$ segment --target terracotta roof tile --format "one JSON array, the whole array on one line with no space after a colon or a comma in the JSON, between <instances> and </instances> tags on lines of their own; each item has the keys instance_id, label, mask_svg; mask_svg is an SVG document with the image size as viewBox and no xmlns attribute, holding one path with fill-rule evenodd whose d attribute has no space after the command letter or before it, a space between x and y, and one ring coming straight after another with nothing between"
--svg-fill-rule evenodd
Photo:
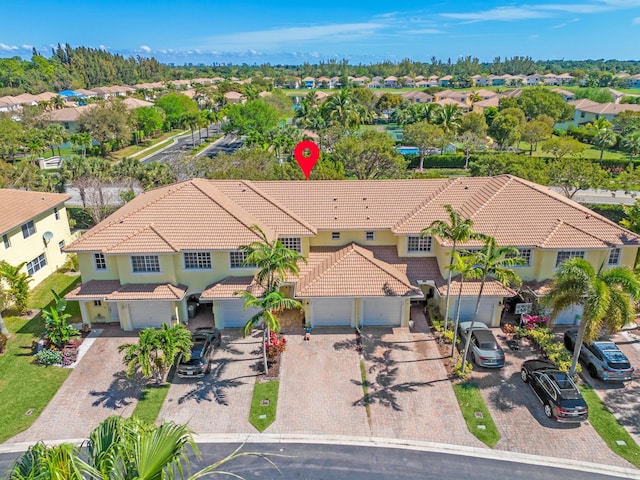
<instances>
[{"instance_id":1,"label":"terracotta roof tile","mask_svg":"<svg viewBox=\"0 0 640 480\"><path fill-rule=\"evenodd\" d=\"M152 300L182 300L186 292L188 287L180 285L176 286L169 284L132 284L120 285L119 280L92 280L88 282L80 285L65 295L65 299L70 300L86 300L97 299L109 301Z\"/></svg>"},{"instance_id":2,"label":"terracotta roof tile","mask_svg":"<svg viewBox=\"0 0 640 480\"><path fill-rule=\"evenodd\" d=\"M48 193L29 191L6 189L0 189L0 234L4 234L10 230L23 224L46 211L62 204L71 197L70 195L54 193Z\"/></svg>"},{"instance_id":3,"label":"terracotta roof tile","mask_svg":"<svg viewBox=\"0 0 640 480\"><path fill-rule=\"evenodd\" d=\"M244 276L240 277L227 277L220 281L210 285L205 288L200 297L200 300L206 300L226 298L240 298L235 292L244 291L248 291L254 295L260 297L264 292L264 288L256 283L254 277L248 276Z\"/></svg>"}]
</instances>

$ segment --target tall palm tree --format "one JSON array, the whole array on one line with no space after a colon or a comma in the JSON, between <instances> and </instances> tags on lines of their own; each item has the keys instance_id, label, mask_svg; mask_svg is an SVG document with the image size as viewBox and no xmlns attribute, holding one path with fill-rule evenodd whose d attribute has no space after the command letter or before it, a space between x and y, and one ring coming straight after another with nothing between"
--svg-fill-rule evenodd
<instances>
[{"instance_id":1,"label":"tall palm tree","mask_svg":"<svg viewBox=\"0 0 640 480\"><path fill-rule=\"evenodd\" d=\"M244 308L257 308L259 311L248 320L243 329L243 336L245 337L257 326L263 324L263 363L265 375L268 371L267 354L267 349L271 331L278 333L280 330L280 324L277 314L286 309L298 308L302 308L302 304L295 299L287 298L279 290L271 290L264 293L260 298L247 291L240 292L244 302Z\"/></svg>"},{"instance_id":2,"label":"tall palm tree","mask_svg":"<svg viewBox=\"0 0 640 480\"><path fill-rule=\"evenodd\" d=\"M455 258L454 262L447 267L449 271L454 270L460 275L460 285L457 299L454 329L453 328L454 334L452 345L451 357L454 357L455 348L457 341L457 332L459 323L459 319L461 307L461 298L463 290L464 280L475 278L476 272L473 263L473 258L467 255L463 256L456 252L451 255Z\"/></svg>"},{"instance_id":3,"label":"tall palm tree","mask_svg":"<svg viewBox=\"0 0 640 480\"><path fill-rule=\"evenodd\" d=\"M624 136L622 142L622 146L629 154L629 161L632 162L634 156L640 155L640 131L636 131Z\"/></svg>"},{"instance_id":4,"label":"tall palm tree","mask_svg":"<svg viewBox=\"0 0 640 480\"><path fill-rule=\"evenodd\" d=\"M581 258L571 258L562 263L556 272L549 292L544 302L552 309L551 318L555 318L559 312L572 305L581 304L584 308L574 349L570 375L575 375L580 349L584 340L589 342L597 337L603 326L611 332L617 331L636 317L632 300L640 300L640 280L631 269L625 266L604 269L602 264L597 272L590 263Z\"/></svg>"},{"instance_id":5,"label":"tall palm tree","mask_svg":"<svg viewBox=\"0 0 640 480\"><path fill-rule=\"evenodd\" d=\"M521 279L510 267L525 264L525 260L519 257L519 250L514 246L502 247L498 246L496 240L492 237L485 237L483 249L471 253L471 260L474 264L474 268L470 275L480 279L481 283L469 331L473 330L474 324L477 319L481 298L487 278L491 277L505 287L512 285L521 285ZM462 373L465 372L466 363L472 335L467 335L464 350L462 365Z\"/></svg>"},{"instance_id":6,"label":"tall palm tree","mask_svg":"<svg viewBox=\"0 0 640 480\"><path fill-rule=\"evenodd\" d=\"M605 149L612 146L616 143L617 137L615 133L611 130L607 129L602 129L604 130L599 131L594 140L595 145L600 149L600 155L599 160L602 161L604 152Z\"/></svg>"},{"instance_id":7,"label":"tall palm tree","mask_svg":"<svg viewBox=\"0 0 640 480\"><path fill-rule=\"evenodd\" d=\"M139 332L139 342L132 344L123 344L118 347L119 352L124 352L124 356L123 360L127 367L127 376L132 377L139 369L145 378L154 378L158 384L162 381L162 373L164 369L164 360L160 354L160 340L154 328L145 328Z\"/></svg>"},{"instance_id":8,"label":"tall palm tree","mask_svg":"<svg viewBox=\"0 0 640 480\"><path fill-rule=\"evenodd\" d=\"M164 323L160 329L155 331L159 341L159 348L163 355L164 359L164 371L168 371L175 362L178 354L182 354L186 361L190 358L190 348L192 344L191 333L184 325L180 323L170 326Z\"/></svg>"},{"instance_id":9,"label":"tall palm tree","mask_svg":"<svg viewBox=\"0 0 640 480\"><path fill-rule=\"evenodd\" d=\"M459 125L462 114L461 110L457 105L453 104L445 104L440 111L440 115L439 122L445 132L455 131Z\"/></svg>"},{"instance_id":10,"label":"tall palm tree","mask_svg":"<svg viewBox=\"0 0 640 480\"><path fill-rule=\"evenodd\" d=\"M433 221L428 227L422 230L421 237L430 236L436 236L445 241L452 242L452 247L448 271L445 317L444 329L447 328L449 313L449 307L451 280L453 272L452 266L457 247L461 243L465 243L471 240L481 240L485 238L482 234L477 233L473 231L473 220L469 218L464 219L461 213L456 210L449 204L442 205L449 217L449 222L438 220Z\"/></svg>"}]
</instances>

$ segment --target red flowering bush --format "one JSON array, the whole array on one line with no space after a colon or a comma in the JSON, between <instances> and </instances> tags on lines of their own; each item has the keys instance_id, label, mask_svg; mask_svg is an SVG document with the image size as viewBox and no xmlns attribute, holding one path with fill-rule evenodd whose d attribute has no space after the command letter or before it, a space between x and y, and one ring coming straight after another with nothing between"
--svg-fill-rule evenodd
<instances>
[{"instance_id":1,"label":"red flowering bush","mask_svg":"<svg viewBox=\"0 0 640 480\"><path fill-rule=\"evenodd\" d=\"M267 344L266 342L267 357L269 361L275 361L286 349L286 338L280 336L271 330Z\"/></svg>"},{"instance_id":2,"label":"red flowering bush","mask_svg":"<svg viewBox=\"0 0 640 480\"><path fill-rule=\"evenodd\" d=\"M532 330L535 328L546 327L548 323L548 318L536 315L523 315L522 320L523 326L528 330Z\"/></svg>"}]
</instances>

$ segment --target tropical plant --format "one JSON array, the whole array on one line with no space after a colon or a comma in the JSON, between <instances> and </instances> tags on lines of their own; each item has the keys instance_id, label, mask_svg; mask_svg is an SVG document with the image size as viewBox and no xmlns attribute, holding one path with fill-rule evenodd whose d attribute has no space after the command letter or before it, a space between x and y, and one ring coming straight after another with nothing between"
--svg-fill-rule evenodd
<instances>
[{"instance_id":1,"label":"tropical plant","mask_svg":"<svg viewBox=\"0 0 640 480\"><path fill-rule=\"evenodd\" d=\"M228 475L240 479L244 478L236 474L219 470L222 465L232 460L247 456L257 456L263 458L278 470L275 465L266 455L255 452L241 452L241 446L224 458L190 475L188 473L190 465L188 454L190 449L195 455L196 459L202 458L192 435L187 425L165 422L158 425L146 423L135 417L127 418L112 416L100 423L90 434L84 450L67 443L51 446L47 446L41 442L31 446L12 466L7 478L14 480L79 480L86 479L151 480L170 479L193 480L216 474Z\"/></svg>"},{"instance_id":2,"label":"tropical plant","mask_svg":"<svg viewBox=\"0 0 640 480\"><path fill-rule=\"evenodd\" d=\"M625 136L622 140L621 144L624 150L629 153L629 161L632 162L634 156L640 155L640 131L636 131Z\"/></svg>"},{"instance_id":3,"label":"tropical plant","mask_svg":"<svg viewBox=\"0 0 640 480\"><path fill-rule=\"evenodd\" d=\"M452 247L448 271L446 302L444 325L446 331L449 315L449 307L451 280L453 272L452 266L454 261L454 255L459 244L468 242L470 240L481 240L485 238L482 234L473 232L473 220L469 218L464 219L461 213L456 210L450 203L442 206L449 216L449 222L438 220L433 221L428 227L422 230L421 236L437 236L443 241L452 243Z\"/></svg>"},{"instance_id":4,"label":"tropical plant","mask_svg":"<svg viewBox=\"0 0 640 480\"><path fill-rule=\"evenodd\" d=\"M455 347L458 341L457 336L461 306L461 298L463 290L464 281L468 279L474 279L477 272L474 269L473 258L467 255L463 256L456 252L451 255L456 260L447 267L450 273L452 270L457 272L460 276L460 284L456 306L455 321L453 332L453 335L451 357L453 357L455 352ZM450 295L448 291L446 295ZM447 305L448 303L448 297L447 299Z\"/></svg>"},{"instance_id":5,"label":"tropical plant","mask_svg":"<svg viewBox=\"0 0 640 480\"><path fill-rule=\"evenodd\" d=\"M562 263L556 272L548 294L543 301L551 310L551 320L555 319L561 311L573 305L583 305L582 317L575 344L570 374L575 375L580 349L583 341L589 342L597 337L604 326L609 332L616 332L635 318L634 300L640 299L640 280L632 270L625 266L604 269L604 264L596 271L592 265L582 258L571 258Z\"/></svg>"},{"instance_id":6,"label":"tropical plant","mask_svg":"<svg viewBox=\"0 0 640 480\"><path fill-rule=\"evenodd\" d=\"M469 331L473 330L474 324L477 319L480 303L487 278L491 277L505 287L509 285L521 285L521 279L510 267L521 265L525 264L525 260L519 257L519 250L515 247L511 246L503 247L499 246L493 237L484 237L484 245L481 250L470 252L471 259L470 260L475 265L471 273L470 271L470 276L477 278L481 281L478 295ZM462 369L464 373L472 335L468 335L465 342Z\"/></svg>"},{"instance_id":7,"label":"tropical plant","mask_svg":"<svg viewBox=\"0 0 640 480\"><path fill-rule=\"evenodd\" d=\"M13 266L4 260L0 260L0 278L5 280L8 286L8 295L18 313L20 314L25 313L28 307L29 287L29 282L33 280L28 273L21 271L26 263L25 261L17 266Z\"/></svg>"},{"instance_id":8,"label":"tropical plant","mask_svg":"<svg viewBox=\"0 0 640 480\"><path fill-rule=\"evenodd\" d=\"M604 150L616 144L617 138L616 134L612 130L604 129L599 131L594 140L595 145L600 149L600 155L599 160L602 161Z\"/></svg>"},{"instance_id":9,"label":"tropical plant","mask_svg":"<svg viewBox=\"0 0 640 480\"><path fill-rule=\"evenodd\" d=\"M159 340L159 348L163 355L164 361L164 367L167 371L174 363L180 353L187 361L190 357L191 348L192 342L191 337L191 333L184 325L180 323L170 326L164 323L159 330L156 330L156 334Z\"/></svg>"},{"instance_id":10,"label":"tropical plant","mask_svg":"<svg viewBox=\"0 0 640 480\"><path fill-rule=\"evenodd\" d=\"M44 317L47 331L47 336L50 342L54 344L58 349L62 349L71 339L79 336L80 332L74 327L66 322L72 315L65 313L66 307L66 301L53 290L51 290L55 300L55 304L41 310Z\"/></svg>"}]
</instances>

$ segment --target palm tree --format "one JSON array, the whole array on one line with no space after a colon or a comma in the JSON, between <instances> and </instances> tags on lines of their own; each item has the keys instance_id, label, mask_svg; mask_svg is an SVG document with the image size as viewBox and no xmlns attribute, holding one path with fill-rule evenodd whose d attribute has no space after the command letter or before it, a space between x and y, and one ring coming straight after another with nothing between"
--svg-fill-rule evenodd
<instances>
[{"instance_id":1,"label":"palm tree","mask_svg":"<svg viewBox=\"0 0 640 480\"><path fill-rule=\"evenodd\" d=\"M625 136L622 141L622 146L629 154L629 161L632 162L635 155L640 155L640 132L636 131Z\"/></svg>"},{"instance_id":2,"label":"palm tree","mask_svg":"<svg viewBox=\"0 0 640 480\"><path fill-rule=\"evenodd\" d=\"M445 104L440 111L440 115L439 122L445 132L449 132L453 130L456 130L459 124L462 113L460 109L457 105L453 104Z\"/></svg>"},{"instance_id":3,"label":"palm tree","mask_svg":"<svg viewBox=\"0 0 640 480\"><path fill-rule=\"evenodd\" d=\"M181 354L187 361L190 357L192 342L191 333L184 325L180 323L170 326L164 323L160 329L155 331L159 341L159 348L163 355L164 359L164 370L167 371L175 362L178 354Z\"/></svg>"},{"instance_id":4,"label":"palm tree","mask_svg":"<svg viewBox=\"0 0 640 480\"><path fill-rule=\"evenodd\" d=\"M123 360L127 367L127 376L131 378L139 369L145 378L155 378L157 384L160 384L162 380L162 373L164 370L164 360L159 354L161 343L155 329L151 328L145 328L139 332L139 339L138 343L132 344L124 344L119 346L118 350L125 353Z\"/></svg>"},{"instance_id":5,"label":"palm tree","mask_svg":"<svg viewBox=\"0 0 640 480\"><path fill-rule=\"evenodd\" d=\"M436 236L445 241L452 242L452 247L448 271L445 317L444 327L446 330L449 316L449 306L451 281L453 271L452 266L457 247L461 243L465 243L471 240L480 240L484 239L484 235L473 232L473 220L469 218L463 219L461 213L454 209L450 204L442 205L449 217L449 222L438 220L433 221L430 226L422 230L421 236Z\"/></svg>"},{"instance_id":6,"label":"palm tree","mask_svg":"<svg viewBox=\"0 0 640 480\"><path fill-rule=\"evenodd\" d=\"M263 297L258 297L247 291L240 292L244 302L244 308L257 308L259 311L250 318L245 325L243 331L244 338L258 325L263 324L263 355L264 371L266 375L268 371L267 354L268 343L271 331L278 333L280 330L280 325L277 313L281 312L286 309L298 308L302 308L302 304L295 299L287 298L278 290L265 291Z\"/></svg>"},{"instance_id":7,"label":"palm tree","mask_svg":"<svg viewBox=\"0 0 640 480\"><path fill-rule=\"evenodd\" d=\"M551 318L555 318L559 312L572 305L581 304L584 309L574 349L570 375L575 375L580 350L583 340L589 342L597 337L603 326L611 332L617 331L636 317L632 301L640 299L640 280L631 269L625 266L605 269L603 264L597 272L592 265L582 258L571 258L562 263L556 272L550 291L544 302L552 309Z\"/></svg>"},{"instance_id":8,"label":"palm tree","mask_svg":"<svg viewBox=\"0 0 640 480\"><path fill-rule=\"evenodd\" d=\"M492 237L485 237L485 242L482 250L472 252L470 261L475 265L470 275L481 280L480 287L469 331L473 331L474 324L477 319L481 298L487 278L491 277L505 287L511 284L520 285L522 280L510 267L524 264L525 260L519 257L519 250L514 246L502 247L498 246L496 240ZM466 362L471 339L472 335L468 335L465 344L462 365L462 373L465 373Z\"/></svg>"},{"instance_id":9,"label":"palm tree","mask_svg":"<svg viewBox=\"0 0 640 480\"><path fill-rule=\"evenodd\" d=\"M599 160L602 161L605 148L613 146L616 142L617 138L615 133L611 130L607 129L602 129L604 130L599 131L594 140L595 145L600 148L600 155Z\"/></svg>"},{"instance_id":10,"label":"palm tree","mask_svg":"<svg viewBox=\"0 0 640 480\"><path fill-rule=\"evenodd\" d=\"M475 273L472 257L467 255L463 256L456 252L451 255L455 258L454 262L447 267L449 271L454 270L460 275L460 284L457 301L456 308L454 330L454 335L452 345L451 357L454 357L455 348L457 341L457 331L459 323L459 319L461 306L461 298L463 290L464 281L467 279L471 279L475 278Z\"/></svg>"},{"instance_id":11,"label":"palm tree","mask_svg":"<svg viewBox=\"0 0 640 480\"><path fill-rule=\"evenodd\" d=\"M246 253L245 265L254 265L259 269L255 276L257 283L264 287L266 291L270 292L278 289L281 282L285 279L288 274L297 275L299 271L298 261L302 261L306 262L306 259L297 251L284 247L281 241L277 239L273 240L269 240L267 236L259 226L255 225L250 228L260 237L261 241L255 241L247 245L240 246L240 250Z\"/></svg>"}]
</instances>

